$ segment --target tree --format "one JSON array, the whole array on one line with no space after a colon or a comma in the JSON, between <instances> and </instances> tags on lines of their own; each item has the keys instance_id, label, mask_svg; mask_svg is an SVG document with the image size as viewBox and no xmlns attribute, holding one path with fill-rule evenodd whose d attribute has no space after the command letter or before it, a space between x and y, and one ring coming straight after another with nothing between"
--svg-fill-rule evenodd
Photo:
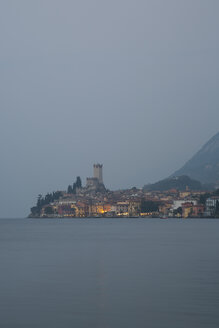
<instances>
[{"instance_id":1,"label":"tree","mask_svg":"<svg viewBox=\"0 0 219 328\"><path fill-rule=\"evenodd\" d=\"M43 195L39 194L37 200L37 205L36 205L39 212L41 210L42 206L42 196Z\"/></svg>"},{"instance_id":2,"label":"tree","mask_svg":"<svg viewBox=\"0 0 219 328\"><path fill-rule=\"evenodd\" d=\"M212 195L210 193L207 193L200 195L200 199L199 200L201 204L205 205L207 198L208 198Z\"/></svg>"},{"instance_id":3,"label":"tree","mask_svg":"<svg viewBox=\"0 0 219 328\"><path fill-rule=\"evenodd\" d=\"M180 214L178 215L182 216L182 207L179 207L173 211L174 216L178 216L176 215Z\"/></svg>"},{"instance_id":4,"label":"tree","mask_svg":"<svg viewBox=\"0 0 219 328\"><path fill-rule=\"evenodd\" d=\"M159 204L156 202L152 201L148 201L142 200L141 203L140 207L141 213L156 212L159 210Z\"/></svg>"},{"instance_id":5,"label":"tree","mask_svg":"<svg viewBox=\"0 0 219 328\"><path fill-rule=\"evenodd\" d=\"M82 186L81 178L78 176L77 175L76 182L74 182L72 186L70 184L68 187L67 192L70 194L76 194L76 190L77 188L81 188Z\"/></svg>"},{"instance_id":6,"label":"tree","mask_svg":"<svg viewBox=\"0 0 219 328\"><path fill-rule=\"evenodd\" d=\"M52 207L51 206L47 206L44 211L45 214L48 215L54 214L54 211Z\"/></svg>"},{"instance_id":7,"label":"tree","mask_svg":"<svg viewBox=\"0 0 219 328\"><path fill-rule=\"evenodd\" d=\"M37 206L35 206L31 208L31 214L34 216L38 216L39 215L39 211Z\"/></svg>"},{"instance_id":8,"label":"tree","mask_svg":"<svg viewBox=\"0 0 219 328\"><path fill-rule=\"evenodd\" d=\"M71 185L69 185L68 188L67 193L69 194L73 193L73 189Z\"/></svg>"},{"instance_id":9,"label":"tree","mask_svg":"<svg viewBox=\"0 0 219 328\"><path fill-rule=\"evenodd\" d=\"M53 194L47 193L45 197L45 201L44 199L46 205L47 204L48 204L53 201L53 199L52 195Z\"/></svg>"},{"instance_id":10,"label":"tree","mask_svg":"<svg viewBox=\"0 0 219 328\"><path fill-rule=\"evenodd\" d=\"M33 216L40 216L41 211L43 206L49 204L55 200L57 200L62 196L62 192L61 191L57 191L52 193L47 193L45 197L43 197L40 193L37 198L37 202L36 206L35 206L31 208L31 212Z\"/></svg>"},{"instance_id":11,"label":"tree","mask_svg":"<svg viewBox=\"0 0 219 328\"><path fill-rule=\"evenodd\" d=\"M76 181L76 188L81 188L82 186L82 184L80 176L77 176Z\"/></svg>"},{"instance_id":12,"label":"tree","mask_svg":"<svg viewBox=\"0 0 219 328\"><path fill-rule=\"evenodd\" d=\"M72 193L75 194L76 194L76 183L73 183Z\"/></svg>"}]
</instances>

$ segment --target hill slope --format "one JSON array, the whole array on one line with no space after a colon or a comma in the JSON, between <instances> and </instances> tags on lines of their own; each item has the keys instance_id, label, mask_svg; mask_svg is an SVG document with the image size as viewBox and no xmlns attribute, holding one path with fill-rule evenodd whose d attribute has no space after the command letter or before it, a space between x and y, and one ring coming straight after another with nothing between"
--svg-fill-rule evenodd
<instances>
[{"instance_id":1,"label":"hill slope","mask_svg":"<svg viewBox=\"0 0 219 328\"><path fill-rule=\"evenodd\" d=\"M163 191L167 190L176 189L180 191L185 191L188 187L190 191L191 190L202 190L202 186L200 182L192 179L187 176L183 176L171 177L157 182L153 184L146 185L142 188L146 191Z\"/></svg>"},{"instance_id":2,"label":"hill slope","mask_svg":"<svg viewBox=\"0 0 219 328\"><path fill-rule=\"evenodd\" d=\"M199 180L203 183L215 183L213 184L219 183L219 133L218 133L208 141L189 161L180 169L173 174L173 176L187 175L193 179Z\"/></svg>"}]
</instances>

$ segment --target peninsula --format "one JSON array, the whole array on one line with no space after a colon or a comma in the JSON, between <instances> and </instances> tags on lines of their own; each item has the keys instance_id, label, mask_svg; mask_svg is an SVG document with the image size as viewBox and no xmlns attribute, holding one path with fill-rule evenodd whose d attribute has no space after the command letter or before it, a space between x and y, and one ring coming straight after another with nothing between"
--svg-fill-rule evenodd
<instances>
[{"instance_id":1,"label":"peninsula","mask_svg":"<svg viewBox=\"0 0 219 328\"><path fill-rule=\"evenodd\" d=\"M82 186L81 178L78 176L73 184L68 186L66 191L58 191L48 194L44 197L39 194L36 206L31 208L30 218L73 218L96 217L173 217L179 218L196 217L219 217L219 189L212 191L205 190L201 183L186 176L172 177L161 181L155 184L146 186L139 189L134 187L130 189L111 191L106 188L103 181L103 164L93 164L93 176L86 179L86 186Z\"/></svg>"}]
</instances>

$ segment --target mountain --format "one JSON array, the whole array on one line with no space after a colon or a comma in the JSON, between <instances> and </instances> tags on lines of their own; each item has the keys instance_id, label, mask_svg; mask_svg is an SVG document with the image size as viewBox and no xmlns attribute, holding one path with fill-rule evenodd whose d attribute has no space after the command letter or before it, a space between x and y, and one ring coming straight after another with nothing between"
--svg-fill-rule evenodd
<instances>
[{"instance_id":1,"label":"mountain","mask_svg":"<svg viewBox=\"0 0 219 328\"><path fill-rule=\"evenodd\" d=\"M190 190L202 190L202 184L198 181L194 180L189 177L184 175L185 176L176 176L165 179L157 182L153 184L145 185L143 188L143 190L148 191L163 191L167 190L176 189L180 191L184 191L188 189L187 188Z\"/></svg>"},{"instance_id":2,"label":"mountain","mask_svg":"<svg viewBox=\"0 0 219 328\"><path fill-rule=\"evenodd\" d=\"M173 176L187 175L193 179L199 180L203 183L208 184L219 184L219 132L209 140L190 160L180 169L173 174Z\"/></svg>"}]
</instances>

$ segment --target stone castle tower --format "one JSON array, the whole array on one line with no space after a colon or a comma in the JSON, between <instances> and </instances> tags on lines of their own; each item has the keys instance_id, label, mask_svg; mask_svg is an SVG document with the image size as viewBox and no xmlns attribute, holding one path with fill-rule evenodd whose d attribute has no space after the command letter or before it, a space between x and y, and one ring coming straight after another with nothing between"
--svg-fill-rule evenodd
<instances>
[{"instance_id":1,"label":"stone castle tower","mask_svg":"<svg viewBox=\"0 0 219 328\"><path fill-rule=\"evenodd\" d=\"M105 192L105 187L103 183L103 175L102 171L103 165L101 164L94 164L93 167L93 177L88 177L87 180L86 186L87 190L92 191L92 190L101 192Z\"/></svg>"},{"instance_id":2,"label":"stone castle tower","mask_svg":"<svg viewBox=\"0 0 219 328\"><path fill-rule=\"evenodd\" d=\"M99 183L103 183L103 176L102 171L103 165L101 164L94 164L93 167L93 177L98 179Z\"/></svg>"}]
</instances>

